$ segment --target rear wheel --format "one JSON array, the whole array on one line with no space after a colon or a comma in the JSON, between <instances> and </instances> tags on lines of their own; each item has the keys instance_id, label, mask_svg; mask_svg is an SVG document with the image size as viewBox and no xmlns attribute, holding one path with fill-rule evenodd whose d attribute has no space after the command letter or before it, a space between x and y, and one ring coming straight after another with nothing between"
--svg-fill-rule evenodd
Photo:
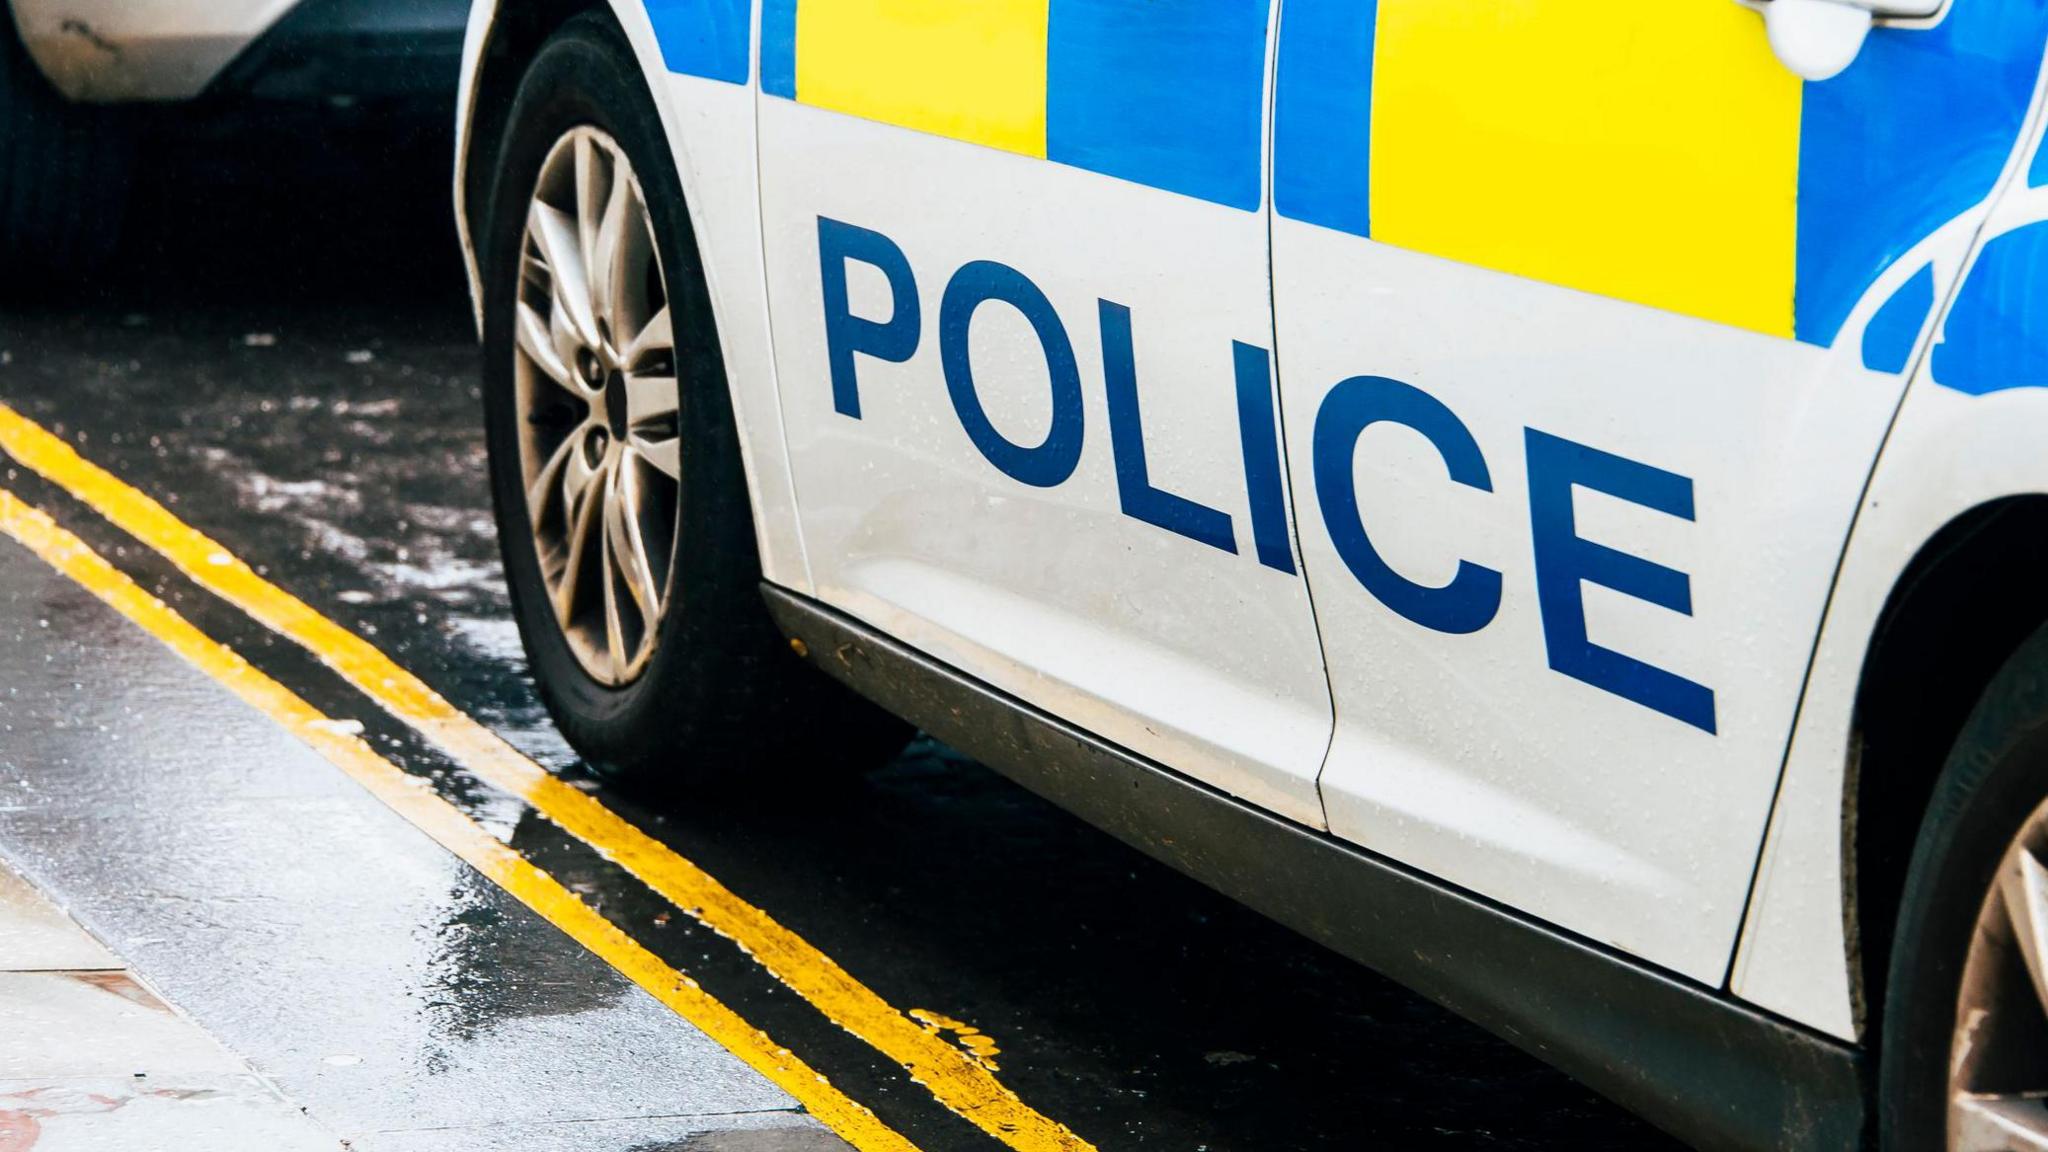
<instances>
[{"instance_id":1,"label":"rear wheel","mask_svg":"<svg viewBox=\"0 0 2048 1152\"><path fill-rule=\"evenodd\" d=\"M760 596L754 529L726 377L696 246L659 120L628 44L607 19L592 15L568 22L539 52L515 97L493 184L483 246L485 391L494 501L508 580L525 647L542 696L562 731L599 771L634 785L659 787L727 782L766 769L782 776L872 763L902 747L907 729L797 661L773 627Z\"/></svg>"},{"instance_id":2,"label":"rear wheel","mask_svg":"<svg viewBox=\"0 0 2048 1152\"><path fill-rule=\"evenodd\" d=\"M1958 1152L2048 1149L2048 628L2021 646L1987 688L1949 756L1920 831L1908 873L1887 988L1880 1075L1883 1145L1887 1152L1943 1148Z\"/></svg>"},{"instance_id":3,"label":"rear wheel","mask_svg":"<svg viewBox=\"0 0 2048 1152\"><path fill-rule=\"evenodd\" d=\"M0 11L0 266L10 273L0 280L0 294L32 298L42 289L89 284L105 271L115 250L126 209L135 138L122 110L68 103L49 84L26 53L8 15Z\"/></svg>"}]
</instances>

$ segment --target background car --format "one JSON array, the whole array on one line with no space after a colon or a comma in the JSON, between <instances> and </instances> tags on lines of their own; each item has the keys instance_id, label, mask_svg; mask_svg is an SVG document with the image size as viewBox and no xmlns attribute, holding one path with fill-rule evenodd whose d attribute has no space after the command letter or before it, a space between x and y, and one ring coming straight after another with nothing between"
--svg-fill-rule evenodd
<instances>
[{"instance_id":1,"label":"background car","mask_svg":"<svg viewBox=\"0 0 2048 1152\"><path fill-rule=\"evenodd\" d=\"M263 101L345 103L447 99L454 86L467 5L459 0L180 0L136 4L126 0L11 0L8 20L0 21L0 265L18 274L81 282L100 271L115 248L137 175L133 170L139 135L146 131L148 110L194 102Z\"/></svg>"}]
</instances>

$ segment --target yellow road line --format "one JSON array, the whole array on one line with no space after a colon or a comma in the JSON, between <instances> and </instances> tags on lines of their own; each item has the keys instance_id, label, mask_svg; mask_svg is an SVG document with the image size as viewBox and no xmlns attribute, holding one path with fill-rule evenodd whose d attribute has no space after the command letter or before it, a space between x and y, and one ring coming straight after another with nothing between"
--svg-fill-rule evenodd
<instances>
[{"instance_id":1,"label":"yellow road line","mask_svg":"<svg viewBox=\"0 0 2048 1152\"><path fill-rule=\"evenodd\" d=\"M198 584L305 649L480 779L513 794L700 922L737 943L771 974L842 1027L906 1069L938 1102L1018 1152L1094 1152L1093 1146L1056 1121L1030 1108L969 1053L899 1011L807 941L731 891L714 877L585 793L557 779L367 642L261 576L221 545L176 517L155 500L77 454L68 444L5 405L0 405L0 448L163 556Z\"/></svg>"},{"instance_id":2,"label":"yellow road line","mask_svg":"<svg viewBox=\"0 0 2048 1152\"><path fill-rule=\"evenodd\" d=\"M383 759L360 737L343 734L332 720L154 597L45 514L0 487L0 530L149 633L185 660L306 743L402 817L462 859L800 1101L819 1120L863 1152L918 1152L913 1145L803 1062L623 932L553 878L481 828L422 781Z\"/></svg>"}]
</instances>

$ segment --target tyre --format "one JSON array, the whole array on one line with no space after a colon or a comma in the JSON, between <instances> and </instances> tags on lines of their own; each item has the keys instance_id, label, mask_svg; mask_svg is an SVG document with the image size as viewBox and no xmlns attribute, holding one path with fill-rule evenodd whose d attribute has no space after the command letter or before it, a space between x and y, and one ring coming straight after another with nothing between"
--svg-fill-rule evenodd
<instances>
[{"instance_id":1,"label":"tyre","mask_svg":"<svg viewBox=\"0 0 2048 1152\"><path fill-rule=\"evenodd\" d=\"M49 85L21 45L12 20L0 11L0 266L11 273L0 284L0 294L34 300L42 289L90 285L108 267L117 244L127 204L135 141L129 119L116 109L70 104Z\"/></svg>"},{"instance_id":2,"label":"tyre","mask_svg":"<svg viewBox=\"0 0 2048 1152\"><path fill-rule=\"evenodd\" d=\"M1987 687L1947 759L1919 833L1909 867L1887 982L1881 1049L1879 1116L1884 1150L2048 1148L2048 866L2048 627L2024 643Z\"/></svg>"},{"instance_id":3,"label":"tyre","mask_svg":"<svg viewBox=\"0 0 2048 1152\"><path fill-rule=\"evenodd\" d=\"M561 731L600 774L640 788L659 790L731 782L765 767L781 776L878 762L902 747L909 730L800 663L774 628L760 594L754 528L728 386L696 244L658 116L624 36L600 13L571 20L541 49L516 92L493 180L483 247L485 406L494 504L513 607L539 691Z\"/></svg>"}]
</instances>

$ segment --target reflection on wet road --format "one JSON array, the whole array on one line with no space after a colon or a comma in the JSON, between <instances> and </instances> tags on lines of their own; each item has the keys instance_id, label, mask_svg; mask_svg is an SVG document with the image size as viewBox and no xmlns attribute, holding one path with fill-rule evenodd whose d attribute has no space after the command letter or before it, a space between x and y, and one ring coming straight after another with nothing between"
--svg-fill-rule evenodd
<instances>
[{"instance_id":1,"label":"reflection on wet road","mask_svg":"<svg viewBox=\"0 0 2048 1152\"><path fill-rule=\"evenodd\" d=\"M929 1152L1002 1147L997 1137L907 1055L936 1052L1013 1090L1028 1110L1104 1149L1633 1148L1661 1146L1657 1134L1507 1046L1117 845L997 778L928 744L828 797L787 796L659 812L593 788L533 698L499 581L485 485L472 343L439 180L374 188L328 167L353 149L396 150L382 169L432 173L439 143L361 135L246 188L219 184L220 155L201 172L167 166L164 200L141 224L133 281L102 300L0 316L0 398L439 692L453 707L575 786L551 793L555 822L526 802L544 798L373 701L328 663L242 612L30 467L9 467L4 486L51 513L131 577L327 716L357 722L379 756L420 778L633 939ZM0 783L64 791L29 817L0 814L0 849L54 882L83 875L138 937L170 940L134 960L188 974L195 1014L218 1013L259 1035L266 997L371 997L343 1053L443 1051L422 1081L457 1079L476 1111L450 1111L449 1125L488 1126L487 1113L553 1097L536 1079L581 1075L576 1091L615 1116L735 1062L658 1033L661 1007L494 888L451 884L461 867L430 843L415 845L435 866L390 853L348 782L321 763L280 775L272 766L310 753L277 730L226 737L182 681L122 680L142 659L135 634L45 572L40 590L74 696L8 707L8 765L46 765ZM572 810L611 811L659 852L685 860L845 972L894 1018L883 1041L848 1023L845 1008L721 937L747 930L691 918L692 892L665 897L559 817ZM285 951L380 949L406 962L379 988L326 991L229 961L276 950L260 914L232 934L178 909L332 900L329 924ZM107 756L100 725L191 749L183 758ZM265 1057L317 1084L351 1079L321 1055L284 1044ZM616 1013L595 1053L549 1023ZM477 1037L522 1039L502 1062L471 1056ZM280 855L338 866L258 870L246 862ZM133 841L120 855L88 860L101 836ZM619 1067L627 1054L663 1052L656 1069ZM311 824L304 853L276 845ZM217 270L195 293L192 267Z\"/></svg>"}]
</instances>

